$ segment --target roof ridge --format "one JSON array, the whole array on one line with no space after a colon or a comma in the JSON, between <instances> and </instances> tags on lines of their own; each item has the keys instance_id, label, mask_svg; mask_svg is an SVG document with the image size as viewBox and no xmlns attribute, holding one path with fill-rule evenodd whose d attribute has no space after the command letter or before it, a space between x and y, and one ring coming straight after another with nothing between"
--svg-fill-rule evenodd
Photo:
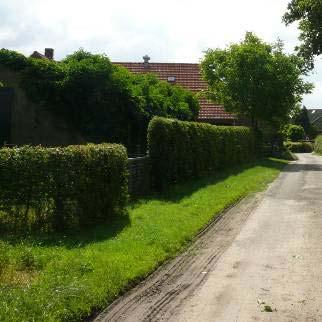
<instances>
[{"instance_id":1,"label":"roof ridge","mask_svg":"<svg viewBox=\"0 0 322 322\"><path fill-rule=\"evenodd\" d=\"M147 64L151 65L155 64L162 65L170 64L171 65L196 65L200 66L202 64L198 63L186 63L168 62L150 62ZM113 61L112 64L140 64L144 65L146 63L142 62L135 62L117 61Z\"/></svg>"}]
</instances>

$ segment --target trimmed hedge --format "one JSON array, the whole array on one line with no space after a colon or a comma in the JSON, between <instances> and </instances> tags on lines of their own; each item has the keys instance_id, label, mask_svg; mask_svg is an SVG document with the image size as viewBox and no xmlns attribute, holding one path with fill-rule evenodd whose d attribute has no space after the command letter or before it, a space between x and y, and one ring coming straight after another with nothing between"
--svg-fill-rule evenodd
<instances>
[{"instance_id":1,"label":"trimmed hedge","mask_svg":"<svg viewBox=\"0 0 322 322\"><path fill-rule=\"evenodd\" d=\"M314 151L319 154L322 154L322 135L320 135L316 137L314 147Z\"/></svg>"},{"instance_id":2,"label":"trimmed hedge","mask_svg":"<svg viewBox=\"0 0 322 322\"><path fill-rule=\"evenodd\" d=\"M123 146L114 144L91 145L71 146L63 148L48 148L27 146L12 149L8 148L0 149L0 225L6 229L15 230L28 230L37 229L49 231L54 230L59 231L72 228L96 224L110 219L123 211L127 200L127 155L126 150Z\"/></svg>"},{"instance_id":3,"label":"trimmed hedge","mask_svg":"<svg viewBox=\"0 0 322 322\"><path fill-rule=\"evenodd\" d=\"M285 144L285 145L291 152L296 153L309 153L313 152L313 144L310 142L293 142L287 141Z\"/></svg>"},{"instance_id":4,"label":"trimmed hedge","mask_svg":"<svg viewBox=\"0 0 322 322\"><path fill-rule=\"evenodd\" d=\"M152 169L152 181L155 188L161 190L165 188L167 184L184 181L192 178L201 176L220 168L227 167L246 162L253 158L255 154L255 141L253 131L246 127L213 126L209 124L201 123L177 121L177 120L156 117L151 120L148 130L148 143Z\"/></svg>"}]
</instances>

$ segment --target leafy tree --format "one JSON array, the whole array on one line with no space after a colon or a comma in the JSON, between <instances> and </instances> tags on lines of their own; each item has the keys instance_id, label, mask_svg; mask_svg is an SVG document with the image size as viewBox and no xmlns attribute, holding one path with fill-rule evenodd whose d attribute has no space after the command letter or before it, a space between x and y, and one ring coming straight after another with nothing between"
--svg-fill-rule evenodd
<instances>
[{"instance_id":1,"label":"leafy tree","mask_svg":"<svg viewBox=\"0 0 322 322\"><path fill-rule=\"evenodd\" d=\"M106 55L95 55L81 49L60 62L43 59L28 58L13 51L2 49L0 53L0 64L15 71L21 72L21 85L31 100L51 108L54 113L69 121L72 126L78 129L89 142L119 142L125 144L129 149L138 144L145 146L148 122L154 115L175 118L182 120L195 120L198 114L199 106L197 98L190 92L178 86L173 86L165 82L160 81L153 75L134 75L124 68L112 64Z\"/></svg>"},{"instance_id":2,"label":"leafy tree","mask_svg":"<svg viewBox=\"0 0 322 322\"><path fill-rule=\"evenodd\" d=\"M312 125L309 119L308 112L305 106L303 106L303 108L298 109L294 114L292 118L292 123L296 125L302 126L305 132L305 134L312 138L313 138L316 136L317 132L316 128Z\"/></svg>"},{"instance_id":3,"label":"leafy tree","mask_svg":"<svg viewBox=\"0 0 322 322\"><path fill-rule=\"evenodd\" d=\"M313 68L313 56L322 54L322 0L292 0L288 5L288 9L283 18L284 22L288 25L297 21L299 22L299 28L301 32L299 38L303 42L297 49L301 55L307 60L309 68Z\"/></svg>"},{"instance_id":4,"label":"leafy tree","mask_svg":"<svg viewBox=\"0 0 322 322\"><path fill-rule=\"evenodd\" d=\"M286 139L292 141L292 142L296 142L304 139L305 135L305 132L302 126L298 125L289 124L284 127L283 134L284 134Z\"/></svg>"},{"instance_id":5,"label":"leafy tree","mask_svg":"<svg viewBox=\"0 0 322 322\"><path fill-rule=\"evenodd\" d=\"M299 125L302 126L306 134L307 133L310 131L311 124L309 120L308 113L306 108L305 106L302 108L293 116L292 121L295 125Z\"/></svg>"},{"instance_id":6,"label":"leafy tree","mask_svg":"<svg viewBox=\"0 0 322 322\"><path fill-rule=\"evenodd\" d=\"M201 65L204 78L208 82L209 88L208 93L209 97L219 103L223 103L226 110L248 118L252 121L252 126L257 127L257 121L263 122L277 128L286 121L290 113L303 94L309 93L313 85L304 81L301 77L303 64L303 59L293 55L288 55L283 52L283 44L280 42L274 45L265 43L252 33L246 33L245 39L240 43L231 45L225 49L211 49L207 50Z\"/></svg>"}]
</instances>

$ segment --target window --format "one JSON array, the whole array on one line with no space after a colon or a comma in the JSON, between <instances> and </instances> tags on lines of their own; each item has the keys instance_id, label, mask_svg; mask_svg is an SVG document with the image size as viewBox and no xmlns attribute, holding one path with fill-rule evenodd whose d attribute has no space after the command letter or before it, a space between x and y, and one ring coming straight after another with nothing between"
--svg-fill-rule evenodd
<instances>
[{"instance_id":1,"label":"window","mask_svg":"<svg viewBox=\"0 0 322 322\"><path fill-rule=\"evenodd\" d=\"M176 81L176 77L174 76L168 76L167 79L168 82L173 83Z\"/></svg>"}]
</instances>

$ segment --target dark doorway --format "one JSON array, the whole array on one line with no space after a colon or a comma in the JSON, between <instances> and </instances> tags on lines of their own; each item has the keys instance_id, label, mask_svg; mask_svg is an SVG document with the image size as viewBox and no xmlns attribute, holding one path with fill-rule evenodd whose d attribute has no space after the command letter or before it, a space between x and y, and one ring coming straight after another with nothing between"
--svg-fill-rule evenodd
<instances>
[{"instance_id":1,"label":"dark doorway","mask_svg":"<svg viewBox=\"0 0 322 322\"><path fill-rule=\"evenodd\" d=\"M11 135L11 113L14 95L14 90L11 88L4 87L0 87L0 146L11 143L10 141Z\"/></svg>"}]
</instances>

